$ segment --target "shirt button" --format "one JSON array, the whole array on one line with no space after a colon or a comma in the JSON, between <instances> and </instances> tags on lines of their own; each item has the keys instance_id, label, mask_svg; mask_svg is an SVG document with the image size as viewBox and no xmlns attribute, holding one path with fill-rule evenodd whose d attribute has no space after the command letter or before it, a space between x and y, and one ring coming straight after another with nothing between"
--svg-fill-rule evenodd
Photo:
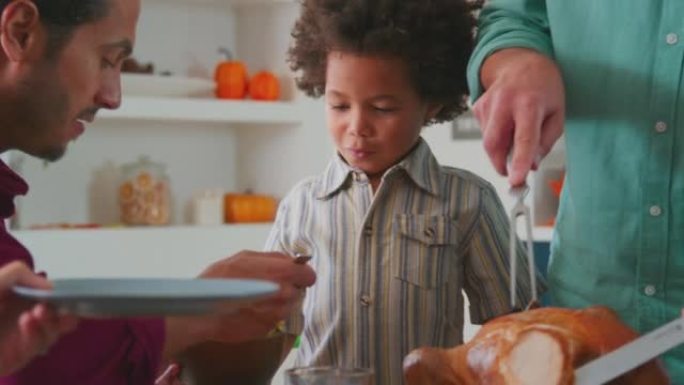
<instances>
[{"instance_id":1,"label":"shirt button","mask_svg":"<svg viewBox=\"0 0 684 385\"><path fill-rule=\"evenodd\" d=\"M360 297L361 304L364 306L369 306L372 304L372 300L370 296L365 294Z\"/></svg>"},{"instance_id":2,"label":"shirt button","mask_svg":"<svg viewBox=\"0 0 684 385\"><path fill-rule=\"evenodd\" d=\"M675 33L668 33L666 36L666 40L667 44L672 45L676 44L678 41L678 35Z\"/></svg>"},{"instance_id":3,"label":"shirt button","mask_svg":"<svg viewBox=\"0 0 684 385\"><path fill-rule=\"evenodd\" d=\"M650 296L648 297L655 295L656 293L656 289L654 285L647 285L646 287L645 285L644 291L645 295Z\"/></svg>"},{"instance_id":4,"label":"shirt button","mask_svg":"<svg viewBox=\"0 0 684 385\"><path fill-rule=\"evenodd\" d=\"M435 233L434 229L432 228L426 228L423 233L427 238L431 238L434 237Z\"/></svg>"},{"instance_id":5,"label":"shirt button","mask_svg":"<svg viewBox=\"0 0 684 385\"><path fill-rule=\"evenodd\" d=\"M364 227L363 232L364 236L370 237L371 235L372 237L373 231L372 226L369 225Z\"/></svg>"},{"instance_id":6,"label":"shirt button","mask_svg":"<svg viewBox=\"0 0 684 385\"><path fill-rule=\"evenodd\" d=\"M664 133L666 130L667 132L667 125L666 123L662 121L658 121L655 125L655 129L657 133Z\"/></svg>"},{"instance_id":7,"label":"shirt button","mask_svg":"<svg viewBox=\"0 0 684 385\"><path fill-rule=\"evenodd\" d=\"M649 210L650 215L654 217L660 216L662 214L662 210L660 206L654 205L655 206L651 206Z\"/></svg>"}]
</instances>

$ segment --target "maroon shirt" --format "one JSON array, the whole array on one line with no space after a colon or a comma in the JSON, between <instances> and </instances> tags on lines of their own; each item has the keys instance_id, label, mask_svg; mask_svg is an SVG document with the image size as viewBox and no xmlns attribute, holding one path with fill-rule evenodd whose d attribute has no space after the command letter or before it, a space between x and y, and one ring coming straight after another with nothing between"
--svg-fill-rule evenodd
<instances>
[{"instance_id":1,"label":"maroon shirt","mask_svg":"<svg viewBox=\"0 0 684 385\"><path fill-rule=\"evenodd\" d=\"M82 320L76 331L66 335L52 347L46 355L39 357L23 369L11 376L0 378L0 385L20 384L27 385L142 385L153 384L160 362L165 336L164 323L162 319L120 319L116 320ZM0 218L7 218L14 214L14 196L26 194L29 185L0 160ZM21 260L33 268L33 260L27 249L7 232L4 221L0 219L0 266L16 260ZM66 252L58 250L54 252Z\"/></svg>"}]
</instances>

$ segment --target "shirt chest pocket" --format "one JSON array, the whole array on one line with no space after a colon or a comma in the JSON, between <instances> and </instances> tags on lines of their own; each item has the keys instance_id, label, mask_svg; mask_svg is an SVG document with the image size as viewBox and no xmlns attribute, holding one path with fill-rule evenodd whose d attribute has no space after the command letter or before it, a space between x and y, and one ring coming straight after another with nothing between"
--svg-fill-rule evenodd
<instances>
[{"instance_id":1,"label":"shirt chest pocket","mask_svg":"<svg viewBox=\"0 0 684 385\"><path fill-rule=\"evenodd\" d=\"M449 281L456 256L457 241L457 231L454 221L446 216L431 216L402 214L396 217L394 222L393 247L391 266L394 276L401 280L425 289L432 289L442 286Z\"/></svg>"}]
</instances>

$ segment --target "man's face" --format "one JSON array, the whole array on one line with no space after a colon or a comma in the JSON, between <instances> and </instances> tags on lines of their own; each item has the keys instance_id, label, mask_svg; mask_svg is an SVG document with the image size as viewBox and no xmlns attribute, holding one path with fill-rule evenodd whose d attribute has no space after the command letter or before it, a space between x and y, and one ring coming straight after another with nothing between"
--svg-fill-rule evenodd
<instances>
[{"instance_id":1,"label":"man's face","mask_svg":"<svg viewBox=\"0 0 684 385\"><path fill-rule=\"evenodd\" d=\"M121 98L120 72L122 61L131 53L135 37L135 30L140 10L140 0L111 0L108 15L100 20L78 26L69 40L53 58L45 57L31 64L30 70L24 72L13 101L17 113L14 117L19 131L14 133L14 147L27 153L53 162L62 157L69 142L80 136L84 131L86 122L91 122L100 108L115 109L120 106Z\"/></svg>"}]
</instances>

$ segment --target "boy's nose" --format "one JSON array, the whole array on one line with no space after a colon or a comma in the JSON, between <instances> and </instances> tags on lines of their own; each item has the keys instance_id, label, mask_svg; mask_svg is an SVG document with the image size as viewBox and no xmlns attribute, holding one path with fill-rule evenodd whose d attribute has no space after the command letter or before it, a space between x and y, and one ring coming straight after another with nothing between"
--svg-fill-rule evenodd
<instances>
[{"instance_id":1,"label":"boy's nose","mask_svg":"<svg viewBox=\"0 0 684 385\"><path fill-rule=\"evenodd\" d=\"M363 113L354 113L349 123L348 128L348 132L353 135L363 137L368 136L371 132L371 127L368 121L365 117Z\"/></svg>"}]
</instances>

